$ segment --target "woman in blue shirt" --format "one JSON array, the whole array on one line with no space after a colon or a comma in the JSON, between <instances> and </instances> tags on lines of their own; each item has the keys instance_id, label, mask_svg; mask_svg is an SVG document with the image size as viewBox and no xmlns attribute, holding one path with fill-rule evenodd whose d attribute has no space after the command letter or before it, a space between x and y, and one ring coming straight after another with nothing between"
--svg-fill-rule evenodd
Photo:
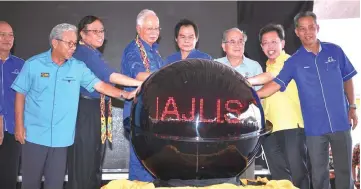
<instances>
[{"instance_id":1,"label":"woman in blue shirt","mask_svg":"<svg viewBox=\"0 0 361 189\"><path fill-rule=\"evenodd\" d=\"M77 118L76 129L74 144L68 148L68 171L69 181L67 185L68 189L99 189L101 185L102 167L101 169L102 162L105 152L104 144L107 138L111 142L112 138L111 127L112 122L111 107L111 98L97 92L90 93L82 88L80 98ZM94 16L86 16L78 23L78 35L79 43L73 57L84 62L91 71L100 79L104 82L126 86L139 86L142 82L128 77L117 72L106 63L101 52L96 49L103 45L104 39L104 27L102 21L98 18Z\"/></svg>"},{"instance_id":2,"label":"woman in blue shirt","mask_svg":"<svg viewBox=\"0 0 361 189\"><path fill-rule=\"evenodd\" d=\"M178 61L186 59L195 58L207 59L212 60L212 57L209 55L196 49L196 47L199 37L198 29L197 25L193 22L187 19L182 19L176 24L175 29L175 40L177 44L177 48L179 51L167 57L165 61L167 65L168 64Z\"/></svg>"}]
</instances>

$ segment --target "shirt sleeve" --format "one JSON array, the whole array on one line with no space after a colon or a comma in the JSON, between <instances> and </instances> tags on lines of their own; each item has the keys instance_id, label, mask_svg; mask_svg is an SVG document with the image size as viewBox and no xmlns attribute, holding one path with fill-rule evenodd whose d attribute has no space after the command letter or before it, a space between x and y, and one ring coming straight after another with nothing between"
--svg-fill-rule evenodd
<instances>
[{"instance_id":1,"label":"shirt sleeve","mask_svg":"<svg viewBox=\"0 0 361 189\"><path fill-rule=\"evenodd\" d=\"M82 67L83 72L82 74L81 83L80 81L81 86L85 88L87 91L92 92L95 90L94 87L95 84L101 81L100 80L100 79L96 77L92 71L85 65L85 62Z\"/></svg>"},{"instance_id":2,"label":"shirt sleeve","mask_svg":"<svg viewBox=\"0 0 361 189\"><path fill-rule=\"evenodd\" d=\"M21 93L25 95L29 92L31 84L32 84L31 74L31 70L30 66L31 62L26 61L20 72L13 83L12 82L11 88L17 92Z\"/></svg>"},{"instance_id":3,"label":"shirt sleeve","mask_svg":"<svg viewBox=\"0 0 361 189\"><path fill-rule=\"evenodd\" d=\"M131 51L127 52L123 55L121 63L121 70L122 74L126 75L135 79L139 72L144 72L146 71L142 61L140 57L137 53L136 51Z\"/></svg>"},{"instance_id":4,"label":"shirt sleeve","mask_svg":"<svg viewBox=\"0 0 361 189\"><path fill-rule=\"evenodd\" d=\"M355 75L357 74L357 72L351 63L346 55L343 50L339 47L340 53L340 57L339 59L340 63L340 68L342 76L344 82L350 79Z\"/></svg>"},{"instance_id":5,"label":"shirt sleeve","mask_svg":"<svg viewBox=\"0 0 361 189\"><path fill-rule=\"evenodd\" d=\"M208 60L212 60L213 59L210 55L206 54L206 56L204 58Z\"/></svg>"},{"instance_id":6,"label":"shirt sleeve","mask_svg":"<svg viewBox=\"0 0 361 189\"><path fill-rule=\"evenodd\" d=\"M110 76L111 74L116 72L115 69L111 68L107 63L102 57L97 55L93 53L93 54L87 53L89 54L78 55L74 55L75 58L84 62L89 69L99 78L105 82L110 83Z\"/></svg>"},{"instance_id":7,"label":"shirt sleeve","mask_svg":"<svg viewBox=\"0 0 361 189\"><path fill-rule=\"evenodd\" d=\"M294 68L293 63L292 63L289 58L287 61L286 60L282 69L275 79L272 81L274 81L281 86L281 87L280 91L284 91L289 83L293 78Z\"/></svg>"},{"instance_id":8,"label":"shirt sleeve","mask_svg":"<svg viewBox=\"0 0 361 189\"><path fill-rule=\"evenodd\" d=\"M263 73L263 69L262 68L258 62L257 63L256 61L257 65L255 69L254 76L258 75L262 73ZM260 89L262 86L263 85L257 85L259 86L254 86L254 88L256 91Z\"/></svg>"}]
</instances>

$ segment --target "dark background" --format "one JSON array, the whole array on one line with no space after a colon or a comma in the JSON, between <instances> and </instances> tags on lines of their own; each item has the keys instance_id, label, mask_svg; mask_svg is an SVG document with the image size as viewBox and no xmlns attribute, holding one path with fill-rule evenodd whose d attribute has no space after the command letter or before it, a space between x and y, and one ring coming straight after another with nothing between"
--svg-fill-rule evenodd
<instances>
[{"instance_id":1,"label":"dark background","mask_svg":"<svg viewBox=\"0 0 361 189\"><path fill-rule=\"evenodd\" d=\"M95 15L103 20L106 31L106 42L104 50L104 54L105 58L111 66L118 70L120 69L120 62L123 51L127 44L135 37L136 17L141 10L146 8L154 10L157 14L160 20L161 33L160 52L163 58L176 51L174 43L174 27L179 20L183 18L187 18L195 21L198 25L200 34L199 43L199 49L207 53L216 58L222 56L221 42L222 32L229 28L237 26L237 2L137 2L116 2L111 2L0 2L0 19L7 21L13 26L15 33L15 46L14 51L15 55L26 59L34 55L47 50L49 47L48 37L52 28L57 24L65 22L76 25L85 15Z\"/></svg>"},{"instance_id":2,"label":"dark background","mask_svg":"<svg viewBox=\"0 0 361 189\"><path fill-rule=\"evenodd\" d=\"M258 33L261 27L270 22L279 23L285 25L287 39L286 51L292 54L299 45L298 39L295 36L293 30L293 18L295 14L301 10L312 10L313 5L313 1L292 1L288 2L282 1L275 2L267 1L244 1L238 2L234 1L214 2L198 1L190 2L178 2L174 1L168 2L143 2L139 1L131 2L117 2L113 1L105 2L75 2L60 1L56 2L0 2L0 19L9 22L13 27L15 34L15 46L13 50L14 54L22 58L27 59L32 56L47 50L49 47L48 37L52 28L57 24L65 22L72 24L77 25L81 18L87 15L94 15L101 18L104 23L106 31L106 42L104 46L104 54L105 58L112 67L119 71L120 67L120 61L124 48L135 36L136 16L142 9L146 8L154 10L159 16L161 28L160 52L163 58L176 51L174 41L174 26L180 19L185 18L191 19L198 24L200 35L198 48L209 54L214 58L218 58L224 56L221 47L221 40L223 31L233 27L239 26L240 29L245 31L249 37L246 46L246 55L252 59L256 60L264 67L265 57L261 51L258 39Z\"/></svg>"}]
</instances>

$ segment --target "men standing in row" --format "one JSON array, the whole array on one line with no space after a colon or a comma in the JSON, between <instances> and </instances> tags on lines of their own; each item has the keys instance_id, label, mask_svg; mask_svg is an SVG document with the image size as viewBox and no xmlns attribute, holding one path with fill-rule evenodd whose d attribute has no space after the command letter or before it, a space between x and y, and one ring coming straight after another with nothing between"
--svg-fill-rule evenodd
<instances>
[{"instance_id":1,"label":"men standing in row","mask_svg":"<svg viewBox=\"0 0 361 189\"><path fill-rule=\"evenodd\" d=\"M152 73L160 69L164 63L158 51L158 46L157 42L160 32L159 19L154 11L145 9L138 14L136 22L137 37L125 48L121 62L121 73L137 80L143 81ZM146 170L137 157L130 141L130 152L129 175L129 179L132 180L147 181L152 182L154 179L152 175ZM130 130L130 118L132 101L125 101L123 112L123 124L128 135ZM129 91L135 89L131 87L128 87L124 90Z\"/></svg>"},{"instance_id":2,"label":"men standing in row","mask_svg":"<svg viewBox=\"0 0 361 189\"><path fill-rule=\"evenodd\" d=\"M17 178L19 169L19 160L21 149L20 143L16 142L14 135L15 121L14 109L15 93L11 88L11 85L22 68L25 61L11 54L10 51L12 49L14 41L14 33L12 27L6 22L0 21L0 94L0 182L2 188L11 189L16 189Z\"/></svg>"},{"instance_id":3,"label":"men standing in row","mask_svg":"<svg viewBox=\"0 0 361 189\"><path fill-rule=\"evenodd\" d=\"M263 100L263 106L265 119L273 123L273 132L264 138L263 145L271 175L273 180L279 180L286 179L291 181L297 187L301 189L310 189L310 180L307 168L307 153L303 126L304 127L298 93L296 83L292 80L284 92L277 92L271 96ZM253 85L262 85L271 81L277 76L284 65L284 63L290 56L283 51L285 43L285 33L282 25L268 24L260 30L259 37L262 49L268 59L266 63L266 72L256 76L247 79Z\"/></svg>"},{"instance_id":4,"label":"men standing in row","mask_svg":"<svg viewBox=\"0 0 361 189\"><path fill-rule=\"evenodd\" d=\"M246 78L254 76L262 73L263 72L262 68L259 63L244 56L245 44L247 40L247 35L242 31L237 28L232 28L227 30L223 33L222 44L222 48L226 55L225 57L214 60L224 64L225 64L233 68L243 76ZM241 178L254 179L255 175L254 176L255 166L255 162L253 162L245 172L241 176ZM256 86L258 87L254 87L257 91L260 87Z\"/></svg>"},{"instance_id":5,"label":"men standing in row","mask_svg":"<svg viewBox=\"0 0 361 189\"><path fill-rule=\"evenodd\" d=\"M66 167L67 147L74 143L75 127L79 98L80 88L81 86L90 92L96 90L104 94L117 98L132 98L135 94L135 92L130 93L116 88L99 80L88 68L85 63L74 58L72 56L76 48L77 40L77 28L69 24L59 24L52 29L49 37L50 41L51 49L46 52L34 56L26 61L21 71L11 87L16 91L15 106L15 138L22 144L22 189L31 189L40 188L41 181L43 174L45 178L44 189L62 189L65 175Z\"/></svg>"},{"instance_id":6,"label":"men standing in row","mask_svg":"<svg viewBox=\"0 0 361 189\"><path fill-rule=\"evenodd\" d=\"M353 186L351 174L352 140L351 141L350 127L355 128L357 124L357 120L355 100L352 77L356 75L356 71L343 51L339 46L331 43L322 42L317 39L317 35L319 28L316 15L311 12L301 12L295 16L294 20L295 28L295 32L301 41L302 45L295 54L286 61L278 76L271 82L267 84L257 92L260 97L266 97L271 95L279 90L284 91L292 79L295 80L298 90L304 123L306 138L306 143L309 153L312 169L312 180L313 188L317 189L321 188L323 189L330 188L329 173L328 163L329 159L328 146L331 145L334 161L336 184L336 189L351 189ZM346 101L345 94L350 105L348 111L346 108Z\"/></svg>"}]
</instances>

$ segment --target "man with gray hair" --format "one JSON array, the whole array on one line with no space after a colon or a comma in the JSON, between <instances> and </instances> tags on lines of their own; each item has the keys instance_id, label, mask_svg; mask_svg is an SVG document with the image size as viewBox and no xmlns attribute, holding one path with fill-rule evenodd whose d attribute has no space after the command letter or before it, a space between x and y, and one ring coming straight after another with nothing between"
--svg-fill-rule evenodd
<instances>
[{"instance_id":1,"label":"man with gray hair","mask_svg":"<svg viewBox=\"0 0 361 189\"><path fill-rule=\"evenodd\" d=\"M259 63L244 56L245 44L247 40L247 36L244 32L237 28L232 28L224 31L221 45L223 50L227 56L214 60L227 65L231 67L236 71L246 78L250 77L255 76L263 72L262 68ZM255 162L253 162L245 172L241 176L241 178L254 179ZM254 89L257 90L261 87L259 86L255 86Z\"/></svg>"},{"instance_id":2,"label":"man with gray hair","mask_svg":"<svg viewBox=\"0 0 361 189\"><path fill-rule=\"evenodd\" d=\"M123 52L123 56L121 62L121 73L135 79L143 81L152 73L160 69L164 64L162 59L158 51L158 46L157 42L160 32L159 20L155 12L148 9L144 9L137 15L136 26L137 35L135 39L130 42ZM135 153L132 144L130 144L130 152L129 175L130 180L148 181L150 182L154 180L153 176L146 170L140 162ZM127 134L129 134L130 128L130 116L132 101L129 100L124 102L123 117L123 124ZM132 87L125 87L126 92L135 89Z\"/></svg>"},{"instance_id":3,"label":"man with gray hair","mask_svg":"<svg viewBox=\"0 0 361 189\"><path fill-rule=\"evenodd\" d=\"M40 188L42 178L43 174L45 178L44 189L62 189L66 170L67 147L74 143L75 128L80 90L81 86L90 92L97 90L97 91L116 98L132 98L136 92L129 92L123 91L101 81L88 69L84 62L78 60L72 57L76 47L77 37L77 28L69 24L59 24L53 28L50 34L50 41L51 49L46 52L40 54L32 57L26 61L21 71L12 85L12 89L16 90L15 105L15 137L22 145L22 189L31 189Z\"/></svg>"},{"instance_id":4,"label":"man with gray hair","mask_svg":"<svg viewBox=\"0 0 361 189\"><path fill-rule=\"evenodd\" d=\"M259 74L263 72L262 68L258 62L248 58L244 56L245 44L247 40L247 36L244 32L237 28L232 28L223 32L222 42L221 46L226 55L227 56L220 58L214 60L224 64L225 64L233 68L243 76L246 78L254 76ZM259 86L254 88L256 90L260 88Z\"/></svg>"}]
</instances>

